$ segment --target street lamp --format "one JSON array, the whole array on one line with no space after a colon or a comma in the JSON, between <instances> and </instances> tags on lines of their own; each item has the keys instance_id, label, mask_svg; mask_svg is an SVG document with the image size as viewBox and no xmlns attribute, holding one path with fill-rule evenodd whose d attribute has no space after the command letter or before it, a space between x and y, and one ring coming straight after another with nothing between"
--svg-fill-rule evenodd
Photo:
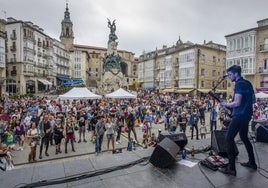
<instances>
[{"instance_id":1,"label":"street lamp","mask_svg":"<svg viewBox=\"0 0 268 188\"><path fill-rule=\"evenodd\" d=\"M199 49L197 49L197 65L196 80L196 89L199 89L199 62L200 64L199 60L200 62L200 56L201 52L200 54L201 50Z\"/></svg>"}]
</instances>

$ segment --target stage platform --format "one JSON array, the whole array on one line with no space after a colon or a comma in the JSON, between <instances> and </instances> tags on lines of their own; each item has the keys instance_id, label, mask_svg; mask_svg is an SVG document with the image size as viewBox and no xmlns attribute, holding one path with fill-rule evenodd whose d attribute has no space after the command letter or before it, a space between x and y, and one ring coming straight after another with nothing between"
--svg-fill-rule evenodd
<instances>
[{"instance_id":1,"label":"stage platform","mask_svg":"<svg viewBox=\"0 0 268 188\"><path fill-rule=\"evenodd\" d=\"M104 153L97 155L90 155L51 161L52 162L30 164L32 165L18 167L13 170L4 172L0 172L0 187L6 188L21 187L39 187L39 186L55 188L69 187L76 188L116 188L120 187L133 188L193 188L207 188L211 187L224 188L243 188L247 187L256 188L265 188L268 184L268 144L260 142L254 143L255 153L259 169L256 171L243 167L238 163L247 161L247 155L243 144L238 141L237 145L239 152L237 159L237 175L236 177L223 174L218 171L213 171L203 166L199 165L199 162L209 156L209 151L202 153L197 153L193 158L189 153L186 160L197 164L191 167L180 164L181 159L181 155L176 155L176 162L168 168L164 169L157 168L147 161L152 154L154 148L143 149L139 147L134 151L129 151L123 150L123 152L118 154L110 154ZM188 140L188 144L184 147L190 149L193 145L196 151L206 148L211 144L210 138L202 140ZM58 182L62 182L59 184L51 185Z\"/></svg>"}]
</instances>

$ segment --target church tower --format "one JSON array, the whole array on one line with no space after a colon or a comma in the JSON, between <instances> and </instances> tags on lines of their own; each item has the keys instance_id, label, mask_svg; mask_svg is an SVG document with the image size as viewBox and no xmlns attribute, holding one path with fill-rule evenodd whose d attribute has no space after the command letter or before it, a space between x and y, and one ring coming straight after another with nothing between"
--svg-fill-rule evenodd
<instances>
[{"instance_id":1,"label":"church tower","mask_svg":"<svg viewBox=\"0 0 268 188\"><path fill-rule=\"evenodd\" d=\"M64 13L64 18L61 23L61 32L60 39L62 43L64 43L65 46L68 51L73 45L74 39L73 29L73 25L70 19L70 14L68 6L68 3L66 3L66 9Z\"/></svg>"}]
</instances>

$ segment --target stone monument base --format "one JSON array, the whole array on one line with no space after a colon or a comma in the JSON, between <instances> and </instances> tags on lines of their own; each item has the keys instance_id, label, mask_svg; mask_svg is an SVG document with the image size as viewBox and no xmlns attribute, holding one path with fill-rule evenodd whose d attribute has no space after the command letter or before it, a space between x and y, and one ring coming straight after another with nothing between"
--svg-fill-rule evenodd
<instances>
[{"instance_id":1,"label":"stone monument base","mask_svg":"<svg viewBox=\"0 0 268 188\"><path fill-rule=\"evenodd\" d=\"M125 79L125 78L121 71L117 74L116 75L111 72L105 72L102 77L101 81L98 84L97 82L98 92L101 94L107 94L112 92L118 89L123 87L124 88L128 86Z\"/></svg>"}]
</instances>

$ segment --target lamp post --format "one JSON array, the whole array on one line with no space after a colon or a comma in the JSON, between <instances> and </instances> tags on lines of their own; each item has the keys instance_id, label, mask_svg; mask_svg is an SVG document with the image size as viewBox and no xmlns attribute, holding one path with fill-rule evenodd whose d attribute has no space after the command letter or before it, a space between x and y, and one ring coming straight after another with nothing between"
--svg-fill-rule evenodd
<instances>
[{"instance_id":1,"label":"lamp post","mask_svg":"<svg viewBox=\"0 0 268 188\"><path fill-rule=\"evenodd\" d=\"M197 50L197 64L196 79L196 90L199 89L199 65L200 61L199 63L200 59L200 51L202 50L198 49Z\"/></svg>"}]
</instances>

